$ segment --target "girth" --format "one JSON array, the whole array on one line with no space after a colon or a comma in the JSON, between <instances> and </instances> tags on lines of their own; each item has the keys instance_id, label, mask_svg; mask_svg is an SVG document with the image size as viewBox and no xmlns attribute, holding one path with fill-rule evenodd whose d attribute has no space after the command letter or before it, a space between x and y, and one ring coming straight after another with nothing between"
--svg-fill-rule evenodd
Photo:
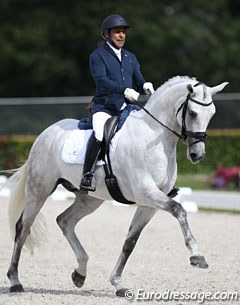
<instances>
[{"instance_id":1,"label":"girth","mask_svg":"<svg viewBox=\"0 0 240 305\"><path fill-rule=\"evenodd\" d=\"M120 117L121 116L113 116L106 121L104 128L104 134L102 148L101 155L104 162L105 178L105 182L109 192L113 199L121 203L126 204L135 204L135 202L130 201L125 198L122 193L119 187L118 183L117 178L114 174L112 169L110 155L110 145L111 141L115 134Z\"/></svg>"}]
</instances>

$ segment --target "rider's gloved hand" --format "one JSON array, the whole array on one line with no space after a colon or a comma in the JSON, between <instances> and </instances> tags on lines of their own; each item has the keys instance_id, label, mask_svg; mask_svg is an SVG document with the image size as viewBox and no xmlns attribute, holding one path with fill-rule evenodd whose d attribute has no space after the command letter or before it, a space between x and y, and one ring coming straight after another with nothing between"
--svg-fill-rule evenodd
<instances>
[{"instance_id":1,"label":"rider's gloved hand","mask_svg":"<svg viewBox=\"0 0 240 305\"><path fill-rule=\"evenodd\" d=\"M153 94L155 90L154 89L153 84L150 82L146 82L143 84L143 88L146 94Z\"/></svg>"},{"instance_id":2,"label":"rider's gloved hand","mask_svg":"<svg viewBox=\"0 0 240 305\"><path fill-rule=\"evenodd\" d=\"M139 94L138 92L133 89L129 88L126 88L124 92L124 94L125 98L132 102L134 102L138 100Z\"/></svg>"}]
</instances>

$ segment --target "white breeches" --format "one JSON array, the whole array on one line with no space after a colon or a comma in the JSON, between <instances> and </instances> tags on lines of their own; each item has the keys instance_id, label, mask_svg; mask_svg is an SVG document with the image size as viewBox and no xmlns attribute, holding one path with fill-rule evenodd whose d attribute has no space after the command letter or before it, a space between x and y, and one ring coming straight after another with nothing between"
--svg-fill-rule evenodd
<instances>
[{"instance_id":1,"label":"white breeches","mask_svg":"<svg viewBox=\"0 0 240 305\"><path fill-rule=\"evenodd\" d=\"M92 121L93 129L95 134L95 138L100 141L102 141L103 137L104 126L107 119L111 117L112 116L105 112L95 112L92 117Z\"/></svg>"}]
</instances>

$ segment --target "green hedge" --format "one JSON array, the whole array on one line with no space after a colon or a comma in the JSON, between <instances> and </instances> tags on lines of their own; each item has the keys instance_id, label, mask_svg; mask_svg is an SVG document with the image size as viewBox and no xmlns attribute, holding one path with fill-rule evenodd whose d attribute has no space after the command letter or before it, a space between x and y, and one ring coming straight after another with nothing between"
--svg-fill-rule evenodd
<instances>
[{"instance_id":1,"label":"green hedge","mask_svg":"<svg viewBox=\"0 0 240 305\"><path fill-rule=\"evenodd\" d=\"M186 155L186 145L181 141L179 141L177 149L178 171L179 174L204 173L208 174L212 172L217 168L221 166L233 167L240 164L240 130L209 130L206 145L206 156L204 160L198 164L194 165L187 160ZM36 137L34 136L0 136L0 170L11 169L20 166L27 158L32 144Z\"/></svg>"},{"instance_id":2,"label":"green hedge","mask_svg":"<svg viewBox=\"0 0 240 305\"><path fill-rule=\"evenodd\" d=\"M36 137L37 136L0 136L0 170L12 169L18 167L24 163L27 158L32 145Z\"/></svg>"},{"instance_id":3,"label":"green hedge","mask_svg":"<svg viewBox=\"0 0 240 305\"><path fill-rule=\"evenodd\" d=\"M187 160L186 155L186 146L181 140L178 144L177 150L178 166L178 173L182 174L199 173L210 173L217 169L218 167L223 166L232 167L240 164L240 130L209 130L206 142L206 154L205 159L201 162L197 164L193 165Z\"/></svg>"}]
</instances>

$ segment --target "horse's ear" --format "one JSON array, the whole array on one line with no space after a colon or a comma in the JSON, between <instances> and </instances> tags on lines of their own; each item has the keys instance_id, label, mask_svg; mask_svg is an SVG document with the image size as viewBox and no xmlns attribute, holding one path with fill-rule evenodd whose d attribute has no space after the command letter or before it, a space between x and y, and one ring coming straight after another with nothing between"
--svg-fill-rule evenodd
<instances>
[{"instance_id":1,"label":"horse's ear","mask_svg":"<svg viewBox=\"0 0 240 305\"><path fill-rule=\"evenodd\" d=\"M229 82L223 82L223 83L214 87L210 88L212 95L216 94L218 92L223 90L224 88Z\"/></svg>"},{"instance_id":2,"label":"horse's ear","mask_svg":"<svg viewBox=\"0 0 240 305\"><path fill-rule=\"evenodd\" d=\"M193 88L191 84L188 84L187 87L188 91L192 94L194 92Z\"/></svg>"}]
</instances>

